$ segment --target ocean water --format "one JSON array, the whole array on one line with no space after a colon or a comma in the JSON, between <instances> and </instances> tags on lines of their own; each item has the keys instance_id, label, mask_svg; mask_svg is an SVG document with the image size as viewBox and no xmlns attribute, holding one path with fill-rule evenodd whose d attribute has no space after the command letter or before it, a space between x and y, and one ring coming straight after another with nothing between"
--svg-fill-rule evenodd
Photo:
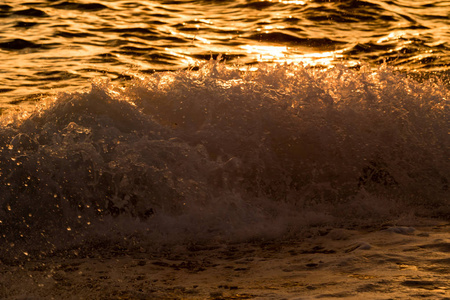
<instances>
[{"instance_id":1,"label":"ocean water","mask_svg":"<svg viewBox=\"0 0 450 300\"><path fill-rule=\"evenodd\" d=\"M37 2L3 1L0 7L1 108L0 155L0 255L20 260L31 255L48 255L58 251L114 244L123 247L159 247L165 244L251 241L294 237L314 227L365 227L420 218L450 219L449 181L450 168L449 111L449 1L48 1Z\"/></svg>"},{"instance_id":2,"label":"ocean water","mask_svg":"<svg viewBox=\"0 0 450 300\"><path fill-rule=\"evenodd\" d=\"M145 74L161 71L184 69L221 54L227 63L245 65L261 62L300 62L316 65L329 66L337 63L357 67L364 62L375 66L386 61L402 70L444 73L448 79L450 29L450 1L410 1L406 0L386 1L373 0L365 1L348 0L344 1L285 1L271 0L251 1L247 0L229 1L120 1L113 0L91 1L78 0L70 1L41 1L3 0L0 4L0 58L2 62L0 72L0 106L4 107L26 101L36 101L41 95L61 91L78 91L84 87L89 87L89 80L104 76L120 83L133 76L134 70Z\"/></svg>"}]
</instances>

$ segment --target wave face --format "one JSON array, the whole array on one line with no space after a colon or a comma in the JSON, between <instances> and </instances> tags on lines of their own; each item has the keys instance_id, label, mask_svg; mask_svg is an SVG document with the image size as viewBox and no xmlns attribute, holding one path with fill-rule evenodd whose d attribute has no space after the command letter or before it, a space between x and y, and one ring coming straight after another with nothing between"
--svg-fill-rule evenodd
<instances>
[{"instance_id":1,"label":"wave face","mask_svg":"<svg viewBox=\"0 0 450 300\"><path fill-rule=\"evenodd\" d=\"M354 71L342 66L321 70L295 65L258 65L257 72L243 71L212 61L197 70L157 73L150 76L137 75L126 88L104 81L93 82L90 92L60 94L41 102L34 110L13 112L3 116L0 132L0 238L8 247L1 249L2 255L23 256L21 252L45 254L76 245L90 245L99 241L152 245L177 242L236 241L263 238L281 238L297 234L305 228L318 225L361 226L397 219L402 216L445 217L450 213L448 193L449 155L448 125L450 92L444 85L430 81L418 82L384 67L374 72L364 68Z\"/></svg>"}]
</instances>

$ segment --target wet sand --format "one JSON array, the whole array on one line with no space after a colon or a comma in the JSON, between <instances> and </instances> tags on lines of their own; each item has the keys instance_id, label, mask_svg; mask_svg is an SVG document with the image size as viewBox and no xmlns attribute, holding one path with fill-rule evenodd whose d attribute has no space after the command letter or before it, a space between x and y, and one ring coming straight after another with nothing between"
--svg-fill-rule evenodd
<instances>
[{"instance_id":1,"label":"wet sand","mask_svg":"<svg viewBox=\"0 0 450 300\"><path fill-rule=\"evenodd\" d=\"M300 241L256 243L245 243L226 245L193 246L149 253L143 250L125 254L116 253L99 256L79 258L51 257L39 260L32 260L21 263L0 265L0 298L5 299L337 299L450 299L450 223L431 226L388 227L372 230L322 229L315 234Z\"/></svg>"}]
</instances>

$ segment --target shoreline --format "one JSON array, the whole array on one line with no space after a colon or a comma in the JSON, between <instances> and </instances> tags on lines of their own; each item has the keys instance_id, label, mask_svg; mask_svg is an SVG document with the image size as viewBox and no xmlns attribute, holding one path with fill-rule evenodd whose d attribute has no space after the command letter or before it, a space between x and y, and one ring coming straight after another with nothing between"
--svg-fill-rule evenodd
<instances>
[{"instance_id":1,"label":"shoreline","mask_svg":"<svg viewBox=\"0 0 450 300\"><path fill-rule=\"evenodd\" d=\"M101 258L69 258L53 257L37 260L31 260L15 266L0 265L0 298L5 299L219 299L332 299L338 298L351 299L409 299L417 297L425 299L450 299L450 223L432 226L404 227L392 227L375 231L332 229L301 241L231 244L227 245L190 247L187 251L174 251L161 254L138 252Z\"/></svg>"}]
</instances>

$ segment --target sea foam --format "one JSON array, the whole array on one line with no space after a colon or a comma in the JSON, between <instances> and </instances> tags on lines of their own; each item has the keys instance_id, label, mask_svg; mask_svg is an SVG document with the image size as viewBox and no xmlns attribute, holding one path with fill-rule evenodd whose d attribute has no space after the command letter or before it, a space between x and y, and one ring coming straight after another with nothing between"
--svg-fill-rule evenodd
<instances>
[{"instance_id":1,"label":"sea foam","mask_svg":"<svg viewBox=\"0 0 450 300\"><path fill-rule=\"evenodd\" d=\"M197 71L189 70L142 75L138 74L124 87L105 81L93 81L90 91L68 94L60 93L40 102L34 110L4 113L0 133L0 236L13 251L18 248L53 249L72 243L88 243L97 235L106 239L134 235L150 243L219 240L237 241L258 238L277 238L299 232L303 228L318 225L365 225L395 219L403 216L448 217L450 210L448 194L449 154L448 121L450 92L444 84L428 80L420 83L385 66L375 70L363 67L358 71L339 66L328 69L319 69L295 65L258 65L256 70L243 70L211 60Z\"/></svg>"}]
</instances>

